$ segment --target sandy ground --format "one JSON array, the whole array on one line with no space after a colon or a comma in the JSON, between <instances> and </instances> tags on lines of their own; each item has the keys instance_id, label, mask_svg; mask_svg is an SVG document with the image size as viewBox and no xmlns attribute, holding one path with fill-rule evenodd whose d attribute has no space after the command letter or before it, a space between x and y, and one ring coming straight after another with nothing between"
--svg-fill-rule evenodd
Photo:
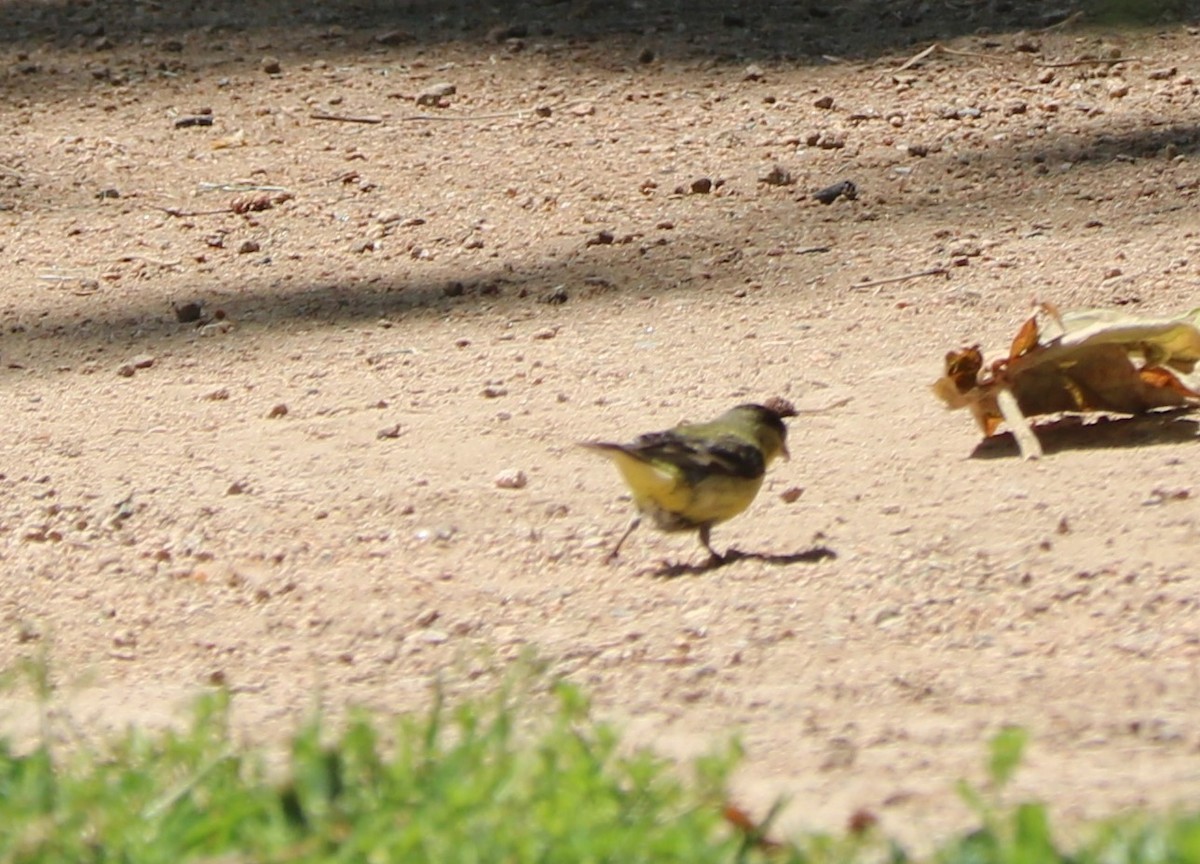
<instances>
[{"instance_id":1,"label":"sandy ground","mask_svg":"<svg viewBox=\"0 0 1200 864\"><path fill-rule=\"evenodd\" d=\"M1200 260L1196 215L1200 31L1170 20L1135 33L1076 22L1041 33L1040 4L543 4L391 9L392 4L97 4L0 2L0 253L0 401L6 436L0 455L0 665L48 651L58 707L84 729L166 721L203 688L232 687L239 727L265 742L285 733L314 705L419 709L437 676L485 685L492 669L530 648L594 696L599 713L666 754L691 756L737 733L748 750L737 794L755 810L788 794L787 827L836 829L859 807L875 811L887 829L920 844L968 822L953 781L980 777L986 739L1004 723L1026 725L1034 742L1014 793L1047 798L1068 822L1135 807L1194 803L1200 790L1200 702L1195 419L1172 417L1058 429L1042 461L1020 462L1010 443L983 449L969 416L945 412L928 391L945 351L976 342L999 355L1036 299L1157 314L1196 307ZM775 465L751 511L713 532L716 544L785 555L824 544L836 559L783 565L753 559L674 580L655 575L662 559L703 560L692 538L638 531L614 567L600 560L627 522L629 503L612 468L573 442L625 438L778 394L808 411L791 422L792 461ZM859 196L822 206L812 193L845 179ZM934 41L952 50L905 63Z\"/></svg>"}]
</instances>

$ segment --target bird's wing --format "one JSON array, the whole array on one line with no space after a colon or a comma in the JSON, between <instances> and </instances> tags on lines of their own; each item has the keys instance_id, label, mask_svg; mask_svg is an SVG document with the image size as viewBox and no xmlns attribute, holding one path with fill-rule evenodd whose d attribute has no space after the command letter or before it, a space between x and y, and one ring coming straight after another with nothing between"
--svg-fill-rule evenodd
<instances>
[{"instance_id":1,"label":"bird's wing","mask_svg":"<svg viewBox=\"0 0 1200 864\"><path fill-rule=\"evenodd\" d=\"M722 475L751 479L761 477L765 471L765 460L759 447L734 435L721 435L716 437L682 434L673 430L642 435L623 449L629 454L651 463L666 463L681 470L688 482L695 483L707 476Z\"/></svg>"}]
</instances>

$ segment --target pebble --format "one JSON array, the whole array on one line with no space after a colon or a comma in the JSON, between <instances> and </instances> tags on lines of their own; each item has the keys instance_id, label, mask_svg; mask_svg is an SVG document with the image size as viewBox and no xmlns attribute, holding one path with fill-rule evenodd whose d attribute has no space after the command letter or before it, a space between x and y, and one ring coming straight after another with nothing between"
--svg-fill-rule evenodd
<instances>
[{"instance_id":1,"label":"pebble","mask_svg":"<svg viewBox=\"0 0 1200 864\"><path fill-rule=\"evenodd\" d=\"M446 100L457 93L457 87L451 82L438 82L427 87L416 96L416 104L420 106L439 107L447 107L448 103Z\"/></svg>"},{"instance_id":2,"label":"pebble","mask_svg":"<svg viewBox=\"0 0 1200 864\"><path fill-rule=\"evenodd\" d=\"M692 194L707 194L713 189L713 181L707 177L701 177L692 181L690 185L690 190Z\"/></svg>"},{"instance_id":3,"label":"pebble","mask_svg":"<svg viewBox=\"0 0 1200 864\"><path fill-rule=\"evenodd\" d=\"M288 406L282 402L273 406L267 414L267 419L275 419L286 416L289 412Z\"/></svg>"},{"instance_id":4,"label":"pebble","mask_svg":"<svg viewBox=\"0 0 1200 864\"><path fill-rule=\"evenodd\" d=\"M552 340L557 334L557 328L548 327L535 331L531 337L536 340Z\"/></svg>"},{"instance_id":5,"label":"pebble","mask_svg":"<svg viewBox=\"0 0 1200 864\"><path fill-rule=\"evenodd\" d=\"M802 495L804 491L803 487L797 487L790 487L780 494L780 498L786 503L791 504L798 500Z\"/></svg>"},{"instance_id":6,"label":"pebble","mask_svg":"<svg viewBox=\"0 0 1200 864\"><path fill-rule=\"evenodd\" d=\"M523 489L527 484L528 480L526 474L522 471L518 469L506 469L496 475L494 482L497 488L506 489Z\"/></svg>"},{"instance_id":7,"label":"pebble","mask_svg":"<svg viewBox=\"0 0 1200 864\"><path fill-rule=\"evenodd\" d=\"M743 74L743 80L750 81L757 81L762 80L765 76L764 70L756 64L752 64L747 66Z\"/></svg>"},{"instance_id":8,"label":"pebble","mask_svg":"<svg viewBox=\"0 0 1200 864\"><path fill-rule=\"evenodd\" d=\"M1151 80L1164 80L1172 78L1177 74L1177 68L1173 66L1169 67L1163 67L1151 70L1147 73L1147 77Z\"/></svg>"},{"instance_id":9,"label":"pebble","mask_svg":"<svg viewBox=\"0 0 1200 864\"><path fill-rule=\"evenodd\" d=\"M792 174L785 168L781 165L775 164L768 173L758 179L763 183L774 186L782 186L793 185L796 181Z\"/></svg>"},{"instance_id":10,"label":"pebble","mask_svg":"<svg viewBox=\"0 0 1200 864\"><path fill-rule=\"evenodd\" d=\"M263 72L269 75L277 75L282 73L281 63L278 58L271 56L264 56L260 63Z\"/></svg>"},{"instance_id":11,"label":"pebble","mask_svg":"<svg viewBox=\"0 0 1200 864\"><path fill-rule=\"evenodd\" d=\"M398 423L391 426L380 429L376 435L377 440L395 439L400 437L403 431L401 424Z\"/></svg>"},{"instance_id":12,"label":"pebble","mask_svg":"<svg viewBox=\"0 0 1200 864\"><path fill-rule=\"evenodd\" d=\"M155 361L154 356L144 354L136 356L129 361L121 365L117 370L118 375L125 377L132 377L138 369L147 369L154 365Z\"/></svg>"},{"instance_id":13,"label":"pebble","mask_svg":"<svg viewBox=\"0 0 1200 864\"><path fill-rule=\"evenodd\" d=\"M253 240L244 240L239 246L237 250L238 254L248 254L260 251L260 246L258 242Z\"/></svg>"},{"instance_id":14,"label":"pebble","mask_svg":"<svg viewBox=\"0 0 1200 864\"><path fill-rule=\"evenodd\" d=\"M560 305L567 302L569 297L565 284L561 284L556 286L540 298L541 302L553 305Z\"/></svg>"},{"instance_id":15,"label":"pebble","mask_svg":"<svg viewBox=\"0 0 1200 864\"><path fill-rule=\"evenodd\" d=\"M173 308L176 318L179 323L193 323L199 321L203 315L203 301L189 301L182 303L173 303Z\"/></svg>"},{"instance_id":16,"label":"pebble","mask_svg":"<svg viewBox=\"0 0 1200 864\"><path fill-rule=\"evenodd\" d=\"M814 101L813 106L819 109L828 110L833 108L835 101L833 97L828 95L825 95Z\"/></svg>"}]
</instances>

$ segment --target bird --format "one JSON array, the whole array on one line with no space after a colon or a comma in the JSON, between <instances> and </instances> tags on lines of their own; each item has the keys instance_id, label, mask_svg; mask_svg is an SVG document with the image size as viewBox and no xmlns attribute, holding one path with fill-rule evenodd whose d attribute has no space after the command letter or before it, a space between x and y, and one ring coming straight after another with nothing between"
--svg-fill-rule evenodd
<instances>
[{"instance_id":1,"label":"bird","mask_svg":"<svg viewBox=\"0 0 1200 864\"><path fill-rule=\"evenodd\" d=\"M617 557L623 544L645 517L664 532L698 531L699 540L715 564L726 560L732 550L720 555L711 544L712 527L736 516L749 507L762 485L767 467L779 456L788 459L786 418L796 416L796 409L783 398L772 398L761 404L740 404L708 422L695 424L684 423L667 430L640 435L628 444L599 441L580 442L582 446L611 458L632 492L637 513L606 559L609 563Z\"/></svg>"}]
</instances>

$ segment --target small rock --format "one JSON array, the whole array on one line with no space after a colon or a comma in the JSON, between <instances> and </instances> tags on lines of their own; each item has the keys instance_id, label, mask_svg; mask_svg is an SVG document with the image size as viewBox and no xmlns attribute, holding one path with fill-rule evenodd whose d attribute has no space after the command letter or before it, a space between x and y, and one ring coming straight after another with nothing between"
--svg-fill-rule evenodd
<instances>
[{"instance_id":1,"label":"small rock","mask_svg":"<svg viewBox=\"0 0 1200 864\"><path fill-rule=\"evenodd\" d=\"M480 393L486 398L498 398L508 394L508 389L501 386L487 385Z\"/></svg>"},{"instance_id":2,"label":"small rock","mask_svg":"<svg viewBox=\"0 0 1200 864\"><path fill-rule=\"evenodd\" d=\"M564 283L556 286L540 298L541 302L553 305L559 305L567 302L569 296Z\"/></svg>"},{"instance_id":3,"label":"small rock","mask_svg":"<svg viewBox=\"0 0 1200 864\"><path fill-rule=\"evenodd\" d=\"M465 285L460 281L452 281L443 286L443 292L444 296L451 298L462 296L465 292Z\"/></svg>"},{"instance_id":4,"label":"small rock","mask_svg":"<svg viewBox=\"0 0 1200 864\"><path fill-rule=\"evenodd\" d=\"M713 189L713 181L707 177L701 177L692 181L690 185L690 190L692 194L708 194Z\"/></svg>"},{"instance_id":5,"label":"small rock","mask_svg":"<svg viewBox=\"0 0 1200 864\"><path fill-rule=\"evenodd\" d=\"M743 74L743 80L750 81L757 81L762 80L765 76L764 70L756 64L752 64L747 66Z\"/></svg>"},{"instance_id":6,"label":"small rock","mask_svg":"<svg viewBox=\"0 0 1200 864\"><path fill-rule=\"evenodd\" d=\"M1151 80L1164 80L1172 78L1177 74L1177 68L1173 66L1157 68L1152 70L1147 73L1147 77Z\"/></svg>"},{"instance_id":7,"label":"small rock","mask_svg":"<svg viewBox=\"0 0 1200 864\"><path fill-rule=\"evenodd\" d=\"M188 115L176 118L173 123L175 128L204 127L213 126L214 119L212 115Z\"/></svg>"},{"instance_id":8,"label":"small rock","mask_svg":"<svg viewBox=\"0 0 1200 864\"><path fill-rule=\"evenodd\" d=\"M843 135L829 132L822 133L813 133L806 138L806 142L807 146L829 150L845 148L845 139Z\"/></svg>"},{"instance_id":9,"label":"small rock","mask_svg":"<svg viewBox=\"0 0 1200 864\"><path fill-rule=\"evenodd\" d=\"M644 64L650 64L656 59L656 55L653 49L648 47L642 49L638 56L639 63Z\"/></svg>"},{"instance_id":10,"label":"small rock","mask_svg":"<svg viewBox=\"0 0 1200 864\"><path fill-rule=\"evenodd\" d=\"M441 617L440 611L435 609L429 609L418 614L414 621L416 626L422 628L428 628Z\"/></svg>"},{"instance_id":11,"label":"small rock","mask_svg":"<svg viewBox=\"0 0 1200 864\"><path fill-rule=\"evenodd\" d=\"M238 254L248 254L260 251L260 246L258 242L253 240L244 240L239 246L237 250Z\"/></svg>"},{"instance_id":12,"label":"small rock","mask_svg":"<svg viewBox=\"0 0 1200 864\"><path fill-rule=\"evenodd\" d=\"M801 487L790 487L780 494L780 496L783 501L788 504L795 503L802 495L805 490Z\"/></svg>"},{"instance_id":13,"label":"small rock","mask_svg":"<svg viewBox=\"0 0 1200 864\"><path fill-rule=\"evenodd\" d=\"M567 111L573 115L579 117L591 116L595 114L595 107L593 103L585 102L571 106Z\"/></svg>"},{"instance_id":14,"label":"small rock","mask_svg":"<svg viewBox=\"0 0 1200 864\"><path fill-rule=\"evenodd\" d=\"M440 82L431 85L416 96L416 104L420 106L436 107L440 108L447 107L449 97L457 93L457 86L448 82Z\"/></svg>"},{"instance_id":15,"label":"small rock","mask_svg":"<svg viewBox=\"0 0 1200 864\"><path fill-rule=\"evenodd\" d=\"M114 199L120 198L120 192L116 188L108 187L97 192L95 197L99 200Z\"/></svg>"},{"instance_id":16,"label":"small rock","mask_svg":"<svg viewBox=\"0 0 1200 864\"><path fill-rule=\"evenodd\" d=\"M271 56L264 56L260 62L261 70L269 75L277 75L282 73L281 64L278 58Z\"/></svg>"},{"instance_id":17,"label":"small rock","mask_svg":"<svg viewBox=\"0 0 1200 864\"><path fill-rule=\"evenodd\" d=\"M1038 76L1037 81L1041 84L1049 84L1055 80L1055 73L1053 69L1044 69Z\"/></svg>"},{"instance_id":18,"label":"small rock","mask_svg":"<svg viewBox=\"0 0 1200 864\"><path fill-rule=\"evenodd\" d=\"M586 241L586 246L607 245L613 244L615 240L615 236L611 231L601 230L597 234Z\"/></svg>"},{"instance_id":19,"label":"small rock","mask_svg":"<svg viewBox=\"0 0 1200 864\"><path fill-rule=\"evenodd\" d=\"M155 359L152 355L138 355L120 366L116 372L123 377L132 377L138 369L147 369L154 365Z\"/></svg>"},{"instance_id":20,"label":"small rock","mask_svg":"<svg viewBox=\"0 0 1200 864\"><path fill-rule=\"evenodd\" d=\"M282 402L273 406L267 414L267 419L275 419L286 416L289 412L288 406Z\"/></svg>"},{"instance_id":21,"label":"small rock","mask_svg":"<svg viewBox=\"0 0 1200 864\"><path fill-rule=\"evenodd\" d=\"M1041 42L1036 38L1025 32L1019 32L1013 36L1013 49L1018 52L1027 53L1040 53L1042 49Z\"/></svg>"},{"instance_id":22,"label":"small rock","mask_svg":"<svg viewBox=\"0 0 1200 864\"><path fill-rule=\"evenodd\" d=\"M506 469L496 475L494 482L497 488L506 489L521 489L525 487L528 481L525 473L518 469Z\"/></svg>"},{"instance_id":23,"label":"small rock","mask_svg":"<svg viewBox=\"0 0 1200 864\"><path fill-rule=\"evenodd\" d=\"M227 401L230 397L230 392L228 388L220 388L204 395L202 398L207 401Z\"/></svg>"},{"instance_id":24,"label":"small rock","mask_svg":"<svg viewBox=\"0 0 1200 864\"><path fill-rule=\"evenodd\" d=\"M793 185L796 181L789 171L781 165L775 164L769 172L763 176L759 178L760 182L774 186L784 186Z\"/></svg>"},{"instance_id":25,"label":"small rock","mask_svg":"<svg viewBox=\"0 0 1200 864\"><path fill-rule=\"evenodd\" d=\"M557 333L557 328L548 327L537 330L532 335L533 340L550 340L556 337Z\"/></svg>"},{"instance_id":26,"label":"small rock","mask_svg":"<svg viewBox=\"0 0 1200 864\"><path fill-rule=\"evenodd\" d=\"M921 158L926 157L930 151L928 146L923 144L908 144L905 149L910 156Z\"/></svg>"},{"instance_id":27,"label":"small rock","mask_svg":"<svg viewBox=\"0 0 1200 864\"><path fill-rule=\"evenodd\" d=\"M203 301L189 301L182 303L173 303L173 308L176 318L179 323L193 323L199 321L203 316Z\"/></svg>"},{"instance_id":28,"label":"small rock","mask_svg":"<svg viewBox=\"0 0 1200 864\"><path fill-rule=\"evenodd\" d=\"M401 424L398 423L391 426L380 429L376 435L377 440L382 440L395 439L400 437L403 431Z\"/></svg>"},{"instance_id":29,"label":"small rock","mask_svg":"<svg viewBox=\"0 0 1200 864\"><path fill-rule=\"evenodd\" d=\"M834 97L826 95L817 99L813 104L815 108L826 110L832 109L834 105Z\"/></svg>"},{"instance_id":30,"label":"small rock","mask_svg":"<svg viewBox=\"0 0 1200 864\"><path fill-rule=\"evenodd\" d=\"M1004 113L1007 116L1022 115L1027 113L1028 107L1024 101L1014 101L1009 103L1005 106Z\"/></svg>"},{"instance_id":31,"label":"small rock","mask_svg":"<svg viewBox=\"0 0 1200 864\"><path fill-rule=\"evenodd\" d=\"M1116 99L1122 98L1129 94L1130 90L1130 85L1126 82L1120 79L1111 79L1106 86L1108 97Z\"/></svg>"},{"instance_id":32,"label":"small rock","mask_svg":"<svg viewBox=\"0 0 1200 864\"><path fill-rule=\"evenodd\" d=\"M235 481L227 488L226 493L227 495L232 496L244 494L248 491L248 485L241 481Z\"/></svg>"},{"instance_id":33,"label":"small rock","mask_svg":"<svg viewBox=\"0 0 1200 864\"><path fill-rule=\"evenodd\" d=\"M815 193L813 197L821 203L827 205L831 204L839 198L844 196L849 200L855 200L857 196L857 190L855 185L852 181L846 180L827 187Z\"/></svg>"}]
</instances>

